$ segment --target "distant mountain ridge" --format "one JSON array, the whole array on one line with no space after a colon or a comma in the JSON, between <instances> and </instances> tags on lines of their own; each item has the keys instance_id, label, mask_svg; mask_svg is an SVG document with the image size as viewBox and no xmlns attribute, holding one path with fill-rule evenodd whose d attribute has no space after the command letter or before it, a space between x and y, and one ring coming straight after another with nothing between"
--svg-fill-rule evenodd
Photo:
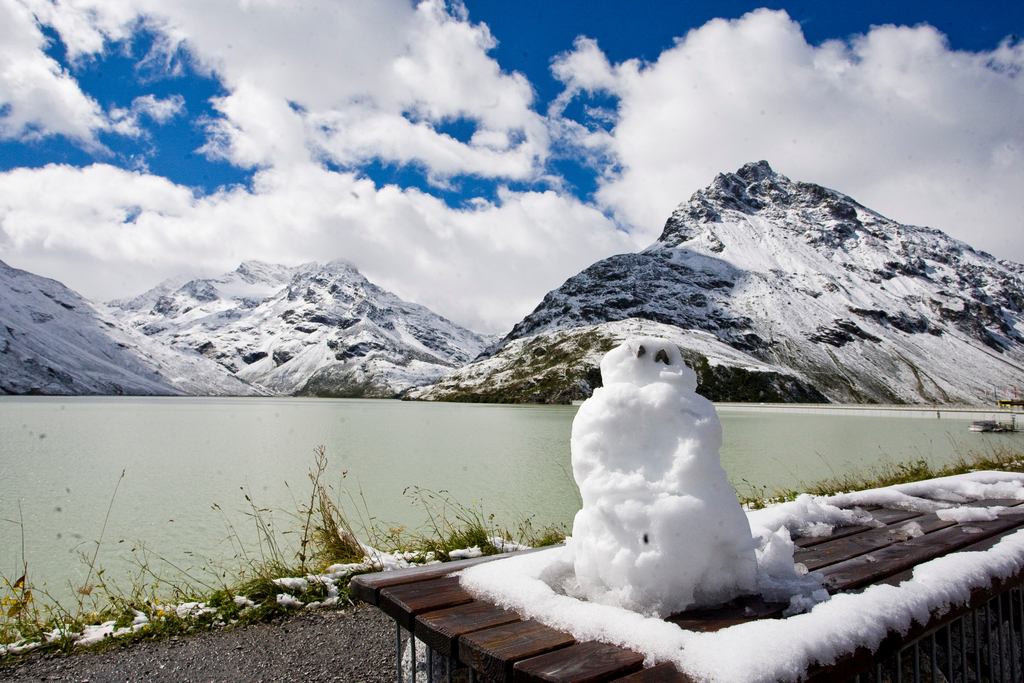
<instances>
[{"instance_id":1,"label":"distant mountain ridge","mask_svg":"<svg viewBox=\"0 0 1024 683\"><path fill-rule=\"evenodd\" d=\"M600 260L552 291L500 341L476 334L376 286L345 261L289 267L248 260L223 277L175 277L136 297L94 305L58 282L0 264L0 392L19 394L227 394L387 397L439 400L563 403L588 397L602 381L597 367L603 353L630 336L661 336L677 344L702 381L699 390L713 400L884 403L979 403L1000 386L1024 386L1024 266L994 258L936 230L899 224L830 189L785 178L762 161L719 176L672 212L658 241L641 251Z\"/></svg>"},{"instance_id":2,"label":"distant mountain ridge","mask_svg":"<svg viewBox=\"0 0 1024 683\"><path fill-rule=\"evenodd\" d=\"M672 212L659 239L640 253L619 255L597 262L546 295L538 307L476 361L433 386L414 390L410 396L424 399L560 401L588 396L599 379L593 375L594 352L560 342L561 356L557 362L525 356L572 331L588 330L606 347L621 336L621 321L670 326L684 349L692 338L689 362L707 367L711 379L737 389L734 370L741 367L760 389L746 392L742 400L791 400L816 394L836 402L920 403L975 403L998 386L1024 383L1024 267L975 250L937 230L903 225L879 215L843 194L811 183L793 182L762 161L719 176ZM709 334L732 351L705 345L708 356L697 350L700 334ZM499 368L534 367L510 375Z\"/></svg>"},{"instance_id":3,"label":"distant mountain ridge","mask_svg":"<svg viewBox=\"0 0 1024 683\"><path fill-rule=\"evenodd\" d=\"M174 348L201 354L228 369L237 377L275 394L362 397L394 397L414 386L430 383L476 356L490 340L457 325L422 306L407 302L371 283L350 264L340 259L322 266L313 262L291 268L249 260L222 277L170 280L135 298L109 302L115 316L125 325Z\"/></svg>"},{"instance_id":4,"label":"distant mountain ridge","mask_svg":"<svg viewBox=\"0 0 1024 683\"><path fill-rule=\"evenodd\" d=\"M134 331L125 329L107 312L56 281L13 268L0 261L0 392L7 394L46 394L69 395L98 394L170 395L187 394L220 395L261 395L267 392L235 377L221 366L199 355L181 353Z\"/></svg>"},{"instance_id":5,"label":"distant mountain ridge","mask_svg":"<svg viewBox=\"0 0 1024 683\"><path fill-rule=\"evenodd\" d=\"M234 271L216 278L174 277L138 296L95 305L58 282L0 264L0 391L7 394L282 395L396 397L414 386L430 383L473 358L493 339L464 329L420 305L409 303L373 284L345 261L291 267L247 260Z\"/></svg>"}]
</instances>

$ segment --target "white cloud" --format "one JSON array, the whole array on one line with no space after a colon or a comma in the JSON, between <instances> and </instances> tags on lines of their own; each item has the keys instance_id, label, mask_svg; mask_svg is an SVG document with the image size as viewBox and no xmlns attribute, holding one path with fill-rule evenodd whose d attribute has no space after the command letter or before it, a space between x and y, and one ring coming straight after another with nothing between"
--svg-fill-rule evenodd
<instances>
[{"instance_id":1,"label":"white cloud","mask_svg":"<svg viewBox=\"0 0 1024 683\"><path fill-rule=\"evenodd\" d=\"M472 25L458 5L452 10L441 2L430 0L417 6L402 49L382 71L378 81L361 93L355 103L316 109L315 102L295 101L311 108L306 118L315 147L335 163L353 166L379 157L390 162L422 165L434 181L442 185L447 177L467 174L493 178L526 179L537 176L547 155L548 138L545 120L533 110L533 88L520 73L506 74L487 53L496 43L485 25ZM438 130L443 124L462 119L472 121L477 129L467 144Z\"/></svg>"},{"instance_id":2,"label":"white cloud","mask_svg":"<svg viewBox=\"0 0 1024 683\"><path fill-rule=\"evenodd\" d=\"M107 127L107 119L99 105L81 92L76 81L55 61L45 54L46 39L35 22L33 14L16 0L0 0L0 138L31 140L55 134L63 135L90 149L101 148L95 137L97 131Z\"/></svg>"},{"instance_id":3,"label":"white cloud","mask_svg":"<svg viewBox=\"0 0 1024 683\"><path fill-rule=\"evenodd\" d=\"M212 159L222 159L245 168L302 163L309 158L303 117L284 100L253 84L242 82L237 85L231 94L214 102L214 108L223 114L223 118L211 120L207 123L208 142L199 150Z\"/></svg>"},{"instance_id":4,"label":"white cloud","mask_svg":"<svg viewBox=\"0 0 1024 683\"><path fill-rule=\"evenodd\" d=\"M113 109L108 118L42 50L43 38L34 20L57 30L74 64L105 54L113 41L126 39L142 27L157 36L147 62L173 61L172 55L183 48L191 55L197 67L220 80L229 93L215 103L222 117L208 124L209 138L203 152L245 167L297 162L313 156L351 167L375 159L426 167L432 180L442 185L452 176L465 174L522 180L541 175L549 141L545 119L533 110L533 88L521 74L503 72L488 52L497 44L486 26L471 23L462 5L427 0L414 7L408 0L361 2L314 0L296 5L263 0L236 3L201 0L0 0L19 17L21 39L8 52L45 74L32 76L36 91L48 72L51 92L63 88L63 101L53 95L17 120L9 116L9 126L43 135L68 135L83 144L97 145L94 134L103 130L136 137L140 134L139 112L157 118L177 113L176 109ZM446 122L469 120L478 132L466 143L440 132Z\"/></svg>"},{"instance_id":5,"label":"white cloud","mask_svg":"<svg viewBox=\"0 0 1024 683\"><path fill-rule=\"evenodd\" d=\"M141 26L157 34L155 49L170 54L186 48L199 68L218 78L229 92L215 104L223 118L211 123L205 153L248 168L320 156L342 165L354 165L378 158L394 163L423 165L438 184L455 175L466 174L523 180L541 173L549 142L544 118L533 110L533 88L521 74L505 73L488 53L497 44L486 26L471 23L462 5L428 0L413 6L406 0L363 2L316 0L295 5L262 0L234 3L199 0L70 0L52 5L41 0L24 0L39 5L38 19L56 28L75 60L101 54L110 46L103 39L122 39ZM446 122L470 120L480 134L463 143L439 131ZM110 129L129 135L137 134L133 127L123 123ZM501 137L509 141L502 147L493 143Z\"/></svg>"},{"instance_id":6,"label":"white cloud","mask_svg":"<svg viewBox=\"0 0 1024 683\"><path fill-rule=\"evenodd\" d=\"M447 13L439 2L424 2L418 7L405 54L395 57L374 95L351 106L310 113L308 119L312 138L327 157L339 164L352 165L378 158L403 164L417 163L425 167L434 182L443 183L445 178L466 174L484 177L524 180L540 176L549 143L546 121L532 109L533 89L522 75L502 73L497 63L486 54L495 44L486 26L471 24L464 19ZM467 144L437 130L441 125L462 119L472 121L477 128Z\"/></svg>"},{"instance_id":7,"label":"white cloud","mask_svg":"<svg viewBox=\"0 0 1024 683\"><path fill-rule=\"evenodd\" d=\"M0 256L11 265L57 279L100 301L147 289L163 278L183 272L203 271L212 276L235 268L240 260L253 258L288 264L344 258L352 261L374 282L477 331L504 332L535 306L545 293L601 257L635 248L628 238L597 210L554 192L502 192L498 203L479 201L469 208L454 209L426 193L389 186L378 189L369 181L304 163L257 172L252 193L239 187L204 198L159 177L99 164L85 168L51 165L41 169L20 169L0 174Z\"/></svg>"},{"instance_id":8,"label":"white cloud","mask_svg":"<svg viewBox=\"0 0 1024 683\"><path fill-rule=\"evenodd\" d=\"M109 132L134 137L142 135L138 115L143 114L159 124L184 111L184 99L179 95L159 100L152 95L137 97L128 108L112 108L108 114L94 99L83 92L72 74L44 52L49 44L39 25L49 25L58 29L73 65L103 50L106 40L124 38L135 20L122 6L112 15L90 13L82 8L39 0L0 0L0 138L31 141L53 136L64 136L90 152L103 154L107 151L98 138L100 132Z\"/></svg>"},{"instance_id":9,"label":"white cloud","mask_svg":"<svg viewBox=\"0 0 1024 683\"><path fill-rule=\"evenodd\" d=\"M377 158L402 164L417 164L424 168L432 182L443 185L447 179L457 175L476 175L482 177L524 180L537 176L540 171L539 158L546 155L538 146L525 141L513 146L507 143L511 135L505 131L478 131L467 145L446 134L438 134L429 123L411 121L401 115L375 112L347 111L307 117L311 140L319 152L332 161L345 166L362 164ZM500 139L506 141L504 145L495 145L494 141Z\"/></svg>"},{"instance_id":10,"label":"white cloud","mask_svg":"<svg viewBox=\"0 0 1024 683\"><path fill-rule=\"evenodd\" d=\"M571 99L583 91L595 93L602 92L615 92L624 71L635 71L639 63L635 60L631 60L622 65L613 66L598 46L597 41L580 35L574 42L574 50L559 56L553 63L551 69L554 76L566 86L564 91L554 100L549 108L549 116L560 116Z\"/></svg>"},{"instance_id":11,"label":"white cloud","mask_svg":"<svg viewBox=\"0 0 1024 683\"><path fill-rule=\"evenodd\" d=\"M102 11L98 11L98 6L89 2L50 0L8 0L25 8L33 15L38 23L53 27L59 34L67 49L68 60L79 62L103 51L107 41L122 39L130 35L135 26L136 12L129 3L117 1L103 4Z\"/></svg>"},{"instance_id":12,"label":"white cloud","mask_svg":"<svg viewBox=\"0 0 1024 683\"><path fill-rule=\"evenodd\" d=\"M932 27L878 27L851 41L809 46L796 23L783 12L759 10L733 21L715 20L689 33L651 64L610 64L593 41L579 39L573 51L556 59L552 70L569 91L603 91L619 97L616 124L609 135L569 124L564 130L585 148L610 153L624 170L602 182L598 201L650 242L657 237L670 210L722 171L734 171L745 162L765 159L787 176L832 187L899 221L935 227L1001 257L1024 262L1024 243L1019 217L1024 211L1024 80L1018 76L1024 64L1024 46L1005 44L990 53L953 52L941 34Z\"/></svg>"},{"instance_id":13,"label":"white cloud","mask_svg":"<svg viewBox=\"0 0 1024 683\"><path fill-rule=\"evenodd\" d=\"M135 97L130 108L124 109L113 107L109 113L109 124L108 129L122 135L133 137L138 137L144 134L144 130L140 124L140 116L144 115L158 124L162 124L184 112L184 98L179 95L173 95L164 99L158 99L152 95Z\"/></svg>"},{"instance_id":14,"label":"white cloud","mask_svg":"<svg viewBox=\"0 0 1024 683\"><path fill-rule=\"evenodd\" d=\"M131 110L137 114L144 114L156 122L162 124L184 112L184 98L177 94L163 99L159 99L152 95L138 97L133 100Z\"/></svg>"}]
</instances>

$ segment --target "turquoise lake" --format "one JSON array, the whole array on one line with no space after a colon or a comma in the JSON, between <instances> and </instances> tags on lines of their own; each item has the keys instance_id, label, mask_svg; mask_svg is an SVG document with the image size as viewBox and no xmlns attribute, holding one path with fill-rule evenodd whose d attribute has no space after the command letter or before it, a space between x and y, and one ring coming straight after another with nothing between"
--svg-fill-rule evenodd
<instances>
[{"instance_id":1,"label":"turquoise lake","mask_svg":"<svg viewBox=\"0 0 1024 683\"><path fill-rule=\"evenodd\" d=\"M401 401L254 398L4 397L0 401L0 573L10 579L20 575L23 543L31 580L57 595L86 574L79 554L93 555L109 508L110 513L97 560L115 580L131 570L145 547L151 562L167 571L200 572L209 560L232 567L238 539L253 551L258 540L247 495L279 533L298 530L295 511L308 500L315 448L323 446L330 464L324 476L357 531L372 525L381 533L404 527L404 534L423 526L429 514L415 493L417 487L511 525L530 517L535 525L562 524L569 530L580 500L571 475L569 437L576 407L422 403ZM923 458L937 464L956 458L958 450L1024 442L1020 435L998 436L967 433L968 419L921 419L865 414L765 412L739 412L722 407L723 465L735 486L774 489L813 481L887 458L899 461ZM293 532L280 538L286 543L298 541Z\"/></svg>"}]
</instances>

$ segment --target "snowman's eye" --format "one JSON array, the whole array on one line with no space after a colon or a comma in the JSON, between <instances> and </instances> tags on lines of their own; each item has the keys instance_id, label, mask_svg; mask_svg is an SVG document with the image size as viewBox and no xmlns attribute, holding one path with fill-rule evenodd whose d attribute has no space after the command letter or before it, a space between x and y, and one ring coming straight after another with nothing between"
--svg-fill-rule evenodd
<instances>
[{"instance_id":1,"label":"snowman's eye","mask_svg":"<svg viewBox=\"0 0 1024 683\"><path fill-rule=\"evenodd\" d=\"M660 349L655 356L654 359L655 362L663 362L667 365L671 364L667 353L664 349Z\"/></svg>"},{"instance_id":2,"label":"snowman's eye","mask_svg":"<svg viewBox=\"0 0 1024 683\"><path fill-rule=\"evenodd\" d=\"M637 350L636 353L636 358L639 358L645 355L646 351L645 347L642 345L640 345Z\"/></svg>"},{"instance_id":3,"label":"snowman's eye","mask_svg":"<svg viewBox=\"0 0 1024 683\"><path fill-rule=\"evenodd\" d=\"M648 544L649 542L648 535L646 534L644 534L642 538L643 538L643 542L644 544Z\"/></svg>"}]
</instances>

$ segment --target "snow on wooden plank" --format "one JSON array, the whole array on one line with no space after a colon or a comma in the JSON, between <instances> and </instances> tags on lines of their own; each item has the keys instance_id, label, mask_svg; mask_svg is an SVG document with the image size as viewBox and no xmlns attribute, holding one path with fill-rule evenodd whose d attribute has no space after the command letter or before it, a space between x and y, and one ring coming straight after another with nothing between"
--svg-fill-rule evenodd
<instances>
[{"instance_id":1,"label":"snow on wooden plank","mask_svg":"<svg viewBox=\"0 0 1024 683\"><path fill-rule=\"evenodd\" d=\"M825 585L830 592L848 591L864 587L911 568L916 565L963 549L979 541L1019 527L1024 521L1019 515L990 521L981 521L966 525L956 525L863 555L825 567L820 570L826 577Z\"/></svg>"},{"instance_id":2,"label":"snow on wooden plank","mask_svg":"<svg viewBox=\"0 0 1024 683\"><path fill-rule=\"evenodd\" d=\"M414 582L431 580L441 578L475 565L509 557L509 553L454 561L359 575L352 578L350 588L352 597L372 605L377 605L380 591L382 589ZM530 549L516 552L527 553L543 549Z\"/></svg>"},{"instance_id":3,"label":"snow on wooden plank","mask_svg":"<svg viewBox=\"0 0 1024 683\"><path fill-rule=\"evenodd\" d=\"M872 529L831 542L818 545L810 549L799 549L794 554L794 561L804 564L809 571L815 571L836 563L869 553L909 539L909 532L902 530L898 527L883 527ZM917 525L915 533L926 534L956 525L956 522L941 520L934 513L918 517L913 520Z\"/></svg>"},{"instance_id":4,"label":"snow on wooden plank","mask_svg":"<svg viewBox=\"0 0 1024 683\"><path fill-rule=\"evenodd\" d=\"M860 647L827 666L814 666L809 669L805 683L827 683L851 679L856 675L866 672L878 662L888 659L905 646L979 608L992 599L1021 584L1024 579L1024 571L1005 578L994 578L990 585L977 588L971 591L969 599L963 603L933 611L927 622L914 621L906 633L892 631L875 650ZM963 548L960 552L983 552L991 549L1006 536L1017 532L1015 528ZM904 573L881 582L896 585L912 577L912 569Z\"/></svg>"}]
</instances>

